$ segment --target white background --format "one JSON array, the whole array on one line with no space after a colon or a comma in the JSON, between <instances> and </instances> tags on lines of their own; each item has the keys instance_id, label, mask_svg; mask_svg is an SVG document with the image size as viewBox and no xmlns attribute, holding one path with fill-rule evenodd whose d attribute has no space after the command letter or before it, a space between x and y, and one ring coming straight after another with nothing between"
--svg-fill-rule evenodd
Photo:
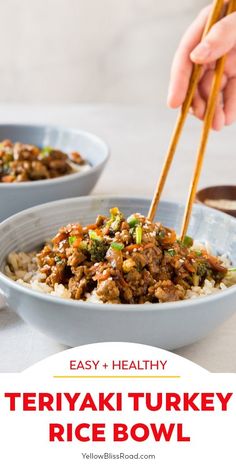
<instances>
[{"instance_id":1,"label":"white background","mask_svg":"<svg viewBox=\"0 0 236 472\"><path fill-rule=\"evenodd\" d=\"M38 103L57 102L61 103L92 102L108 102L165 104L170 65L177 43L188 24L192 21L202 6L208 4L210 0L33 0L1 0L0 57L0 101Z\"/></svg>"},{"instance_id":2,"label":"white background","mask_svg":"<svg viewBox=\"0 0 236 472\"><path fill-rule=\"evenodd\" d=\"M95 399L98 392L122 392L124 397L129 392L150 392L154 395L158 392L193 392L220 392L225 393L235 391L235 375L210 375L191 363L168 352L145 346L131 344L107 343L86 346L67 351L51 358L21 374L9 375L1 374L0 400L1 414L1 426L0 433L1 453L0 462L4 471L11 472L18 470L26 472L55 470L59 472L69 471L120 470L140 470L173 472L196 472L200 470L219 472L223 470L232 471L235 458L235 420L236 400L234 396L229 403L228 412L221 413L219 403L215 400L216 412L168 412L162 411L155 413L145 410L134 413L125 400L123 412L67 412L65 407L64 412L21 412L20 407L17 413L8 411L8 402L3 397L5 391L34 392L81 392L82 397L86 392L91 392ZM135 360L154 359L168 359L168 366L164 373L166 375L181 375L180 379L98 379L91 380L71 379L62 380L52 378L56 374L71 374L68 368L70 359L105 359L105 361L123 359ZM111 434L113 422L126 423L131 426L136 423L184 423L185 434L191 436L191 443L163 442L156 443L151 438L144 443L137 443L132 440L114 445ZM51 422L65 423L72 422L77 425L81 422L107 422L107 441L103 443L90 443L82 444L76 441L69 443L48 443L48 424ZM104 452L134 454L156 454L156 460L142 461L91 461L82 459L81 452L98 454ZM141 374L163 374L163 372L146 371ZM79 372L78 374L93 374L98 372ZM128 375L127 371L118 373ZM130 371L130 374L141 373ZM112 372L107 370L106 374Z\"/></svg>"}]
</instances>

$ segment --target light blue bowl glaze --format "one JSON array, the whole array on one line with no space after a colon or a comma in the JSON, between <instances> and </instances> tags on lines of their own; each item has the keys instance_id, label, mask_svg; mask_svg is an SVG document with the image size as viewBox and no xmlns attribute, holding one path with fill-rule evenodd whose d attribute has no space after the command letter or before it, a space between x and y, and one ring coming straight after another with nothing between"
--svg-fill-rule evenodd
<instances>
[{"instance_id":1,"label":"light blue bowl glaze","mask_svg":"<svg viewBox=\"0 0 236 472\"><path fill-rule=\"evenodd\" d=\"M78 150L82 155L92 166L90 170L80 173L76 173L52 179L18 183L0 183L0 221L17 212L35 205L55 200L89 194L95 185L103 170L109 156L109 150L107 144L100 138L86 131L56 126L46 125L6 124L0 126L0 141L7 139L24 143L34 144L40 147L50 146L68 152Z\"/></svg>"},{"instance_id":2,"label":"light blue bowl glaze","mask_svg":"<svg viewBox=\"0 0 236 472\"><path fill-rule=\"evenodd\" d=\"M162 304L126 305L95 304L71 300L66 300L43 294L17 284L0 272L0 287L6 295L9 305L25 320L46 334L65 344L70 346L103 341L124 341L148 344L168 349L172 349L189 344L205 336L213 329L233 314L236 307L236 286L213 295L196 299ZM0 224L0 268L3 272L6 255L12 251L28 251L35 248L57 232L58 228L66 223L79 221L83 224L93 223L98 213L107 214L111 207L118 206L126 216L137 211L146 215L150 204L147 199L119 197L82 197L54 202L29 209L10 218ZM221 253L227 253L236 266L236 219L225 214L201 205L195 205L188 234L202 241L208 241ZM177 203L161 202L156 218L162 223L179 231L184 208Z\"/></svg>"}]
</instances>

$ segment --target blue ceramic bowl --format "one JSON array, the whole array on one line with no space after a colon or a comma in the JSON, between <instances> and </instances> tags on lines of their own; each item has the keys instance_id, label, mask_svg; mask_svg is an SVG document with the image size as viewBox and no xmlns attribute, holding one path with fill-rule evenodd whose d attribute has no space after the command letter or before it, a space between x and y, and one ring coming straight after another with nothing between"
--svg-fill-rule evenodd
<instances>
[{"instance_id":1,"label":"blue ceramic bowl","mask_svg":"<svg viewBox=\"0 0 236 472\"><path fill-rule=\"evenodd\" d=\"M36 145L40 147L50 146L67 152L74 151L79 151L91 166L91 169L80 173L76 172L72 174L52 179L29 182L13 183L0 183L0 221L17 212L37 204L49 202L49 201L89 194L95 185L104 168L109 156L109 150L107 144L100 138L90 133L80 130L47 125L4 124L6 125L0 125L0 141L7 139Z\"/></svg>"},{"instance_id":2,"label":"blue ceramic bowl","mask_svg":"<svg viewBox=\"0 0 236 472\"><path fill-rule=\"evenodd\" d=\"M64 299L38 292L14 282L3 274L6 257L12 251L28 251L36 248L56 233L59 227L70 222L79 221L85 225L95 221L97 214L108 214L111 207L118 206L126 216L137 211L147 215L150 202L142 198L100 197L83 197L55 202L26 210L8 219L0 224L0 287L6 295L9 304L24 320L61 343L71 346L82 344L106 341L122 341L142 343L169 349L189 344L205 336L213 329L229 317L234 314L236 303L236 285L212 295L189 300L159 304L129 305L102 304ZM236 220L226 214L195 204L188 233L200 241L209 241L215 250L228 255L236 266ZM180 230L184 207L176 203L161 202L156 218L167 226Z\"/></svg>"}]
</instances>

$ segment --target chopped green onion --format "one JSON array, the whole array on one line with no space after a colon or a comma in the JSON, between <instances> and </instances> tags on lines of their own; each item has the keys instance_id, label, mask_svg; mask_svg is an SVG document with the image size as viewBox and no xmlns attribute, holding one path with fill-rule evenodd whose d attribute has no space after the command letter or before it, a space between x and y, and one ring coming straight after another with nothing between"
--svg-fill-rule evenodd
<instances>
[{"instance_id":1,"label":"chopped green onion","mask_svg":"<svg viewBox=\"0 0 236 472\"><path fill-rule=\"evenodd\" d=\"M200 251L195 251L195 254L200 257L201 255L202 257L202 252Z\"/></svg>"},{"instance_id":2,"label":"chopped green onion","mask_svg":"<svg viewBox=\"0 0 236 472\"><path fill-rule=\"evenodd\" d=\"M51 153L53 149L49 146L47 146L43 148L42 147L41 154L44 158L45 157Z\"/></svg>"},{"instance_id":3,"label":"chopped green onion","mask_svg":"<svg viewBox=\"0 0 236 472\"><path fill-rule=\"evenodd\" d=\"M4 163L3 166L3 171L8 171L10 167L9 163Z\"/></svg>"},{"instance_id":4,"label":"chopped green onion","mask_svg":"<svg viewBox=\"0 0 236 472\"><path fill-rule=\"evenodd\" d=\"M193 274L193 285L195 286L199 286L200 278L200 276L196 274Z\"/></svg>"},{"instance_id":5,"label":"chopped green onion","mask_svg":"<svg viewBox=\"0 0 236 472\"><path fill-rule=\"evenodd\" d=\"M136 240L136 244L141 244L142 240L142 228L141 226L137 226L136 228L135 235Z\"/></svg>"},{"instance_id":6,"label":"chopped green onion","mask_svg":"<svg viewBox=\"0 0 236 472\"><path fill-rule=\"evenodd\" d=\"M236 268L230 268L229 267L228 272L236 272Z\"/></svg>"},{"instance_id":7,"label":"chopped green onion","mask_svg":"<svg viewBox=\"0 0 236 472\"><path fill-rule=\"evenodd\" d=\"M68 240L71 247L73 245L77 238L75 237L77 236L69 236Z\"/></svg>"},{"instance_id":8,"label":"chopped green onion","mask_svg":"<svg viewBox=\"0 0 236 472\"><path fill-rule=\"evenodd\" d=\"M184 246L188 248L190 248L193 244L193 238L189 237L191 236L186 235L184 238L183 243Z\"/></svg>"},{"instance_id":9,"label":"chopped green onion","mask_svg":"<svg viewBox=\"0 0 236 472\"><path fill-rule=\"evenodd\" d=\"M176 255L176 251L173 249L169 249L165 251L166 253L173 257L174 256Z\"/></svg>"},{"instance_id":10,"label":"chopped green onion","mask_svg":"<svg viewBox=\"0 0 236 472\"><path fill-rule=\"evenodd\" d=\"M97 234L96 231L92 230L89 230L89 236L92 241L102 241L102 237Z\"/></svg>"},{"instance_id":11,"label":"chopped green onion","mask_svg":"<svg viewBox=\"0 0 236 472\"><path fill-rule=\"evenodd\" d=\"M127 222L131 228L132 228L139 224L141 222L133 215L131 215L131 216L127 218Z\"/></svg>"},{"instance_id":12,"label":"chopped green onion","mask_svg":"<svg viewBox=\"0 0 236 472\"><path fill-rule=\"evenodd\" d=\"M166 235L166 234L164 230L163 230L159 231L160 232L156 235L160 238L163 239Z\"/></svg>"},{"instance_id":13,"label":"chopped green onion","mask_svg":"<svg viewBox=\"0 0 236 472\"><path fill-rule=\"evenodd\" d=\"M118 250L120 250L124 249L124 244L116 242L112 242L111 245L112 248Z\"/></svg>"},{"instance_id":14,"label":"chopped green onion","mask_svg":"<svg viewBox=\"0 0 236 472\"><path fill-rule=\"evenodd\" d=\"M57 263L61 263L62 261L61 257L59 256L55 256L55 262Z\"/></svg>"}]
</instances>

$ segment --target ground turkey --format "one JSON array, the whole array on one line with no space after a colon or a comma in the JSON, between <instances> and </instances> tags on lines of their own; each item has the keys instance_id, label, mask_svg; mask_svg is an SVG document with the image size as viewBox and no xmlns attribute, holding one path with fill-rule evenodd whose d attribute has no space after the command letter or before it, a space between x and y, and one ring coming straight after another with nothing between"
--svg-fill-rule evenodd
<instances>
[{"instance_id":1,"label":"ground turkey","mask_svg":"<svg viewBox=\"0 0 236 472\"><path fill-rule=\"evenodd\" d=\"M169 280L165 280L159 282L152 287L151 286L150 293L152 293L157 298L160 303L176 301L183 300L185 296L185 292L184 288L180 285L175 285Z\"/></svg>"},{"instance_id":2,"label":"ground turkey","mask_svg":"<svg viewBox=\"0 0 236 472\"><path fill-rule=\"evenodd\" d=\"M101 299L104 303L108 302L111 303L120 303L119 298L120 292L116 284L112 279L108 278L108 279L103 281L98 284L98 289L97 287L96 293Z\"/></svg>"}]
</instances>

